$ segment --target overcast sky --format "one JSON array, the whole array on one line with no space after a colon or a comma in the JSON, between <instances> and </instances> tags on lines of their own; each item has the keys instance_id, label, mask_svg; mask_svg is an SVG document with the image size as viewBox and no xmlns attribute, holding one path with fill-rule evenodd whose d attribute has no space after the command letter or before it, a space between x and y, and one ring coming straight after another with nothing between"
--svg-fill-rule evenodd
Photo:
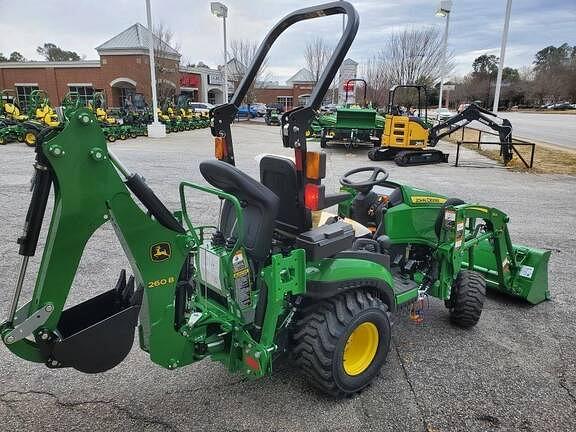
<instances>
[{"instance_id":1,"label":"overcast sky","mask_svg":"<svg viewBox=\"0 0 576 432\"><path fill-rule=\"evenodd\" d=\"M89 59L98 59L95 47L136 22L146 25L145 0L120 0L95 2L86 0L55 0L49 1L17 0L0 0L0 51L6 55L16 50L29 59L40 60L35 48L45 42L52 42L67 50L73 50ZM576 0L514 0L506 62L507 66L517 67L530 64L536 51L548 45L559 45L565 42L576 46ZM211 15L208 0L152 0L153 20L157 23L162 22L173 31L184 61L194 63L202 61L211 66L218 64L223 56L222 39L222 20ZM456 61L455 75L463 75L469 71L474 58L484 53L498 55L506 0L454 0L450 24L449 49L453 51ZM390 32L408 27L436 26L443 28L444 20L434 15L438 0L351 0L360 13L360 30L348 56L361 62L377 51ZM320 0L222 0L229 8L228 31L229 39L248 39L260 41L270 27L284 15L300 7L317 4ZM283 81L304 65L302 54L306 41L316 34L322 35L335 46L341 30L341 17L327 17L296 24L282 36L272 50L268 64L273 79Z\"/></svg>"}]
</instances>

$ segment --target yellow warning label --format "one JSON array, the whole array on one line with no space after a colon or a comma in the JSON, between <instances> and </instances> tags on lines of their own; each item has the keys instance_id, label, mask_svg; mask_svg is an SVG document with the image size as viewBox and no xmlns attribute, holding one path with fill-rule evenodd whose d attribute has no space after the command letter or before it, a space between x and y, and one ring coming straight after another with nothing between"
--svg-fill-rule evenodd
<instances>
[{"instance_id":1,"label":"yellow warning label","mask_svg":"<svg viewBox=\"0 0 576 432\"><path fill-rule=\"evenodd\" d=\"M419 204L442 204L446 202L446 198L439 197L425 196L412 196L411 199L412 203Z\"/></svg>"}]
</instances>

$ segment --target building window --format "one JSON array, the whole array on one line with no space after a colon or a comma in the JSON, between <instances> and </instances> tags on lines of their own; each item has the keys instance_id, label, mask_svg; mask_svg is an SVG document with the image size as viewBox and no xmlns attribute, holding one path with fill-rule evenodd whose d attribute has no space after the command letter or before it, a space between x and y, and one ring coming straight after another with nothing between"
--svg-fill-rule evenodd
<instances>
[{"instance_id":1,"label":"building window","mask_svg":"<svg viewBox=\"0 0 576 432\"><path fill-rule=\"evenodd\" d=\"M16 86L17 97L18 101L18 106L22 112L27 112L30 99L30 95L34 90L38 90L38 86Z\"/></svg>"},{"instance_id":2,"label":"building window","mask_svg":"<svg viewBox=\"0 0 576 432\"><path fill-rule=\"evenodd\" d=\"M81 86L69 86L69 91L72 92L77 92L79 96L79 98L84 106L88 106L88 103L93 100L93 95L94 91L93 87Z\"/></svg>"},{"instance_id":3,"label":"building window","mask_svg":"<svg viewBox=\"0 0 576 432\"><path fill-rule=\"evenodd\" d=\"M208 103L215 105L216 103L216 96L214 92L213 91L209 91L207 95Z\"/></svg>"},{"instance_id":4,"label":"building window","mask_svg":"<svg viewBox=\"0 0 576 432\"><path fill-rule=\"evenodd\" d=\"M293 104L293 97L291 96L278 96L277 99L277 103L282 105L285 109L291 108Z\"/></svg>"}]
</instances>

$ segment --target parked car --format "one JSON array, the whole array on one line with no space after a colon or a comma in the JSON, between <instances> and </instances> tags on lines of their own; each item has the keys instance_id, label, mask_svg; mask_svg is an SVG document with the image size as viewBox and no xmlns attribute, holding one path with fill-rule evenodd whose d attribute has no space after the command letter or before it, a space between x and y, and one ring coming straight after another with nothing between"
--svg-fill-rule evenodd
<instances>
[{"instance_id":1,"label":"parked car","mask_svg":"<svg viewBox=\"0 0 576 432\"><path fill-rule=\"evenodd\" d=\"M209 103L189 102L188 103L188 107L192 109L193 109L194 112L203 113L208 113L215 105Z\"/></svg>"},{"instance_id":2,"label":"parked car","mask_svg":"<svg viewBox=\"0 0 576 432\"><path fill-rule=\"evenodd\" d=\"M252 107L256 110L257 114L260 117L264 117L262 116L266 115L266 104L262 103L255 103L250 106Z\"/></svg>"},{"instance_id":3,"label":"parked car","mask_svg":"<svg viewBox=\"0 0 576 432\"><path fill-rule=\"evenodd\" d=\"M256 118L258 115L257 110L252 106L248 107L247 105L243 105L241 106L240 106L237 113L237 117L241 118L245 117L246 118Z\"/></svg>"},{"instance_id":4,"label":"parked car","mask_svg":"<svg viewBox=\"0 0 576 432\"><path fill-rule=\"evenodd\" d=\"M449 109L445 108L438 108L436 112L436 120L441 122L446 120L454 116L456 114L453 112L449 111Z\"/></svg>"},{"instance_id":5,"label":"parked car","mask_svg":"<svg viewBox=\"0 0 576 432\"><path fill-rule=\"evenodd\" d=\"M564 102L562 103L558 103L553 105L552 109L555 110L563 110L572 109L572 105L568 102Z\"/></svg>"}]
</instances>

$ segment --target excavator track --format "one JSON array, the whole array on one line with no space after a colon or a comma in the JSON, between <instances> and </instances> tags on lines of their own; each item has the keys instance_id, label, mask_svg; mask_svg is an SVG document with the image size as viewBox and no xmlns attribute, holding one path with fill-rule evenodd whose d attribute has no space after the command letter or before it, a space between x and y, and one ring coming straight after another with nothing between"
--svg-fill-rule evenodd
<instances>
[{"instance_id":1,"label":"excavator track","mask_svg":"<svg viewBox=\"0 0 576 432\"><path fill-rule=\"evenodd\" d=\"M439 150L426 149L428 150L410 151L404 151L398 152L394 158L395 163L399 166L406 166L430 164L448 162L449 155Z\"/></svg>"}]
</instances>

